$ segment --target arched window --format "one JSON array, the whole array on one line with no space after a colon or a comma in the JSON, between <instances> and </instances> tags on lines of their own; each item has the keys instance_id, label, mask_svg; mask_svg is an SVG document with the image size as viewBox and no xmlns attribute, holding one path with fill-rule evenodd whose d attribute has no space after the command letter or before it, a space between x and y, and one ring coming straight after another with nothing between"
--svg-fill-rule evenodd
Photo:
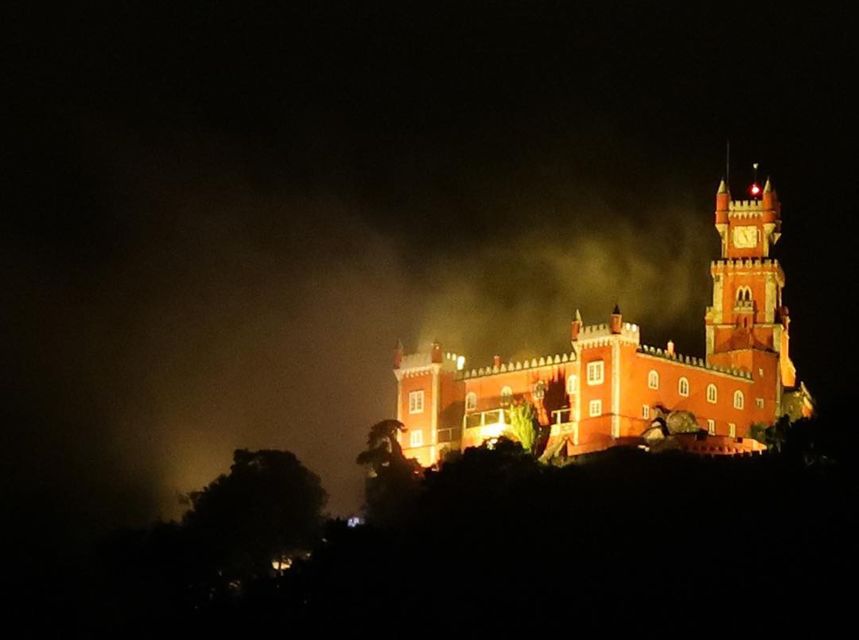
<instances>
[{"instance_id":1,"label":"arched window","mask_svg":"<svg viewBox=\"0 0 859 640\"><path fill-rule=\"evenodd\" d=\"M477 394L473 392L469 392L466 397L465 406L466 411L472 411L476 410L477 406Z\"/></svg>"},{"instance_id":2,"label":"arched window","mask_svg":"<svg viewBox=\"0 0 859 640\"><path fill-rule=\"evenodd\" d=\"M566 385L567 394L572 395L576 394L577 381L577 377L574 373L567 376Z\"/></svg>"},{"instance_id":3,"label":"arched window","mask_svg":"<svg viewBox=\"0 0 859 640\"><path fill-rule=\"evenodd\" d=\"M744 409L744 395L742 391L736 390L734 394L734 408L739 409Z\"/></svg>"},{"instance_id":4,"label":"arched window","mask_svg":"<svg viewBox=\"0 0 859 640\"><path fill-rule=\"evenodd\" d=\"M709 403L717 403L717 389L716 385L711 383L707 387L707 391L706 396Z\"/></svg>"},{"instance_id":5,"label":"arched window","mask_svg":"<svg viewBox=\"0 0 859 640\"><path fill-rule=\"evenodd\" d=\"M504 386L501 390L501 407L508 407L511 405L513 397L513 392L511 386Z\"/></svg>"},{"instance_id":6,"label":"arched window","mask_svg":"<svg viewBox=\"0 0 859 640\"><path fill-rule=\"evenodd\" d=\"M739 302L748 302L752 301L752 294L750 286L742 286L737 288L736 295L736 300Z\"/></svg>"},{"instance_id":7,"label":"arched window","mask_svg":"<svg viewBox=\"0 0 859 640\"><path fill-rule=\"evenodd\" d=\"M648 374L648 388L653 389L659 389L659 376L658 372L654 370L650 370Z\"/></svg>"},{"instance_id":8,"label":"arched window","mask_svg":"<svg viewBox=\"0 0 859 640\"><path fill-rule=\"evenodd\" d=\"M689 382L687 378L681 377L678 382L678 391L681 396L685 397L689 397Z\"/></svg>"}]
</instances>

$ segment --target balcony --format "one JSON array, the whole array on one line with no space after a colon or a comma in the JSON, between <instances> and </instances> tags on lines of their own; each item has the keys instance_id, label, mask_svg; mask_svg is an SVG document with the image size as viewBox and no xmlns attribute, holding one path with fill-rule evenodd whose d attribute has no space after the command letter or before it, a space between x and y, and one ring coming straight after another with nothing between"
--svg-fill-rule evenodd
<instances>
[{"instance_id":1,"label":"balcony","mask_svg":"<svg viewBox=\"0 0 859 640\"><path fill-rule=\"evenodd\" d=\"M504 408L498 408L490 410L478 412L468 413L463 416L463 428L466 434L473 437L477 436L482 439L493 438L499 437L506 430L507 422Z\"/></svg>"},{"instance_id":2,"label":"balcony","mask_svg":"<svg viewBox=\"0 0 859 640\"><path fill-rule=\"evenodd\" d=\"M578 421L576 420L575 411L571 408L570 407L559 409L551 412L552 420L550 436L570 436L574 446L579 444L579 436Z\"/></svg>"},{"instance_id":3,"label":"balcony","mask_svg":"<svg viewBox=\"0 0 859 640\"><path fill-rule=\"evenodd\" d=\"M464 438L482 440L500 437L508 428L508 422L505 410L502 407L485 411L468 413L463 416L463 422ZM552 422L550 436L570 436L574 445L577 445L579 440L578 423L575 419L573 408L565 408L551 411Z\"/></svg>"}]
</instances>

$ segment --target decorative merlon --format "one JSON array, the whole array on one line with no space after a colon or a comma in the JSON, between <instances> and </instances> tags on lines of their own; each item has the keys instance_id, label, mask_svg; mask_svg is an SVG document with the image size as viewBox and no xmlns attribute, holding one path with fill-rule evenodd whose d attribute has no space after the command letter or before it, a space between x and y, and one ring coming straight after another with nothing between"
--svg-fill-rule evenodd
<instances>
[{"instance_id":1,"label":"decorative merlon","mask_svg":"<svg viewBox=\"0 0 859 640\"><path fill-rule=\"evenodd\" d=\"M573 351L572 353L549 355L538 358L526 359L521 361L504 363L475 369L461 371L458 375L458 379L468 379L495 375L503 373L548 367L552 367L576 361L576 356Z\"/></svg>"},{"instance_id":2,"label":"decorative merlon","mask_svg":"<svg viewBox=\"0 0 859 640\"><path fill-rule=\"evenodd\" d=\"M722 367L707 364L704 359L692 356L679 354L671 354L666 350L657 347L646 345L641 345L637 352L651 356L674 362L678 364L686 365L695 367L737 378L752 380L752 374L738 369Z\"/></svg>"}]
</instances>

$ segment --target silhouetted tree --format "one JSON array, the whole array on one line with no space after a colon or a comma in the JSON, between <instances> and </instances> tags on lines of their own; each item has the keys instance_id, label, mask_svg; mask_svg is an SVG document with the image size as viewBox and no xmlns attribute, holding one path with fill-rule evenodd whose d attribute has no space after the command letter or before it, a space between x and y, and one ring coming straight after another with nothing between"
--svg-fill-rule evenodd
<instances>
[{"instance_id":1,"label":"silhouetted tree","mask_svg":"<svg viewBox=\"0 0 859 640\"><path fill-rule=\"evenodd\" d=\"M265 575L271 572L273 559L312 547L322 524L321 510L328 499L318 476L307 469L292 452L271 450L236 450L229 474L220 476L202 490L189 495L193 506L183 519L184 528L197 547L197 558L205 568L229 579Z\"/></svg>"},{"instance_id":2,"label":"silhouetted tree","mask_svg":"<svg viewBox=\"0 0 859 640\"><path fill-rule=\"evenodd\" d=\"M422 469L415 459L406 459L397 438L398 433L407 431L400 421L388 419L377 423L370 428L367 441L367 449L358 455L356 462L369 468L365 489L367 517L377 524L390 524L402 516L404 507L411 502L419 487Z\"/></svg>"}]
</instances>

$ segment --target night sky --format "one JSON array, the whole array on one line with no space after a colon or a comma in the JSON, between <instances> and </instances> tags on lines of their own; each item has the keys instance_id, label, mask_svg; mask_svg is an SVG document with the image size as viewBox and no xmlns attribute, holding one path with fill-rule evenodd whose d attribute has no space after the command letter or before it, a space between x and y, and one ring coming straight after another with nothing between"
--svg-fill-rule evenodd
<instances>
[{"instance_id":1,"label":"night sky","mask_svg":"<svg viewBox=\"0 0 859 640\"><path fill-rule=\"evenodd\" d=\"M675 7L602 2L598 8L563 2L315 2L304 3L122 2L42 14L28 6L3 9L0 234L4 489L18 505L80 533L180 514L177 495L199 487L227 469L234 447L290 449L323 478L332 514L354 512L362 498L361 469L353 462L372 423L395 414L391 348L400 337L411 351L435 338L479 367L497 353L506 358L567 350L568 319L579 306L586 322L605 322L615 301L651 345L674 339L680 352L703 356L703 313L710 293L709 262L719 254L712 212L730 138L732 191L739 199L759 161L762 179L771 174L783 204L783 237L775 251L787 274L785 300L791 311L792 354L801 377L821 404L852 397L857 349L855 272L857 219L856 20L845 8L786 9L783 3Z\"/></svg>"}]
</instances>

